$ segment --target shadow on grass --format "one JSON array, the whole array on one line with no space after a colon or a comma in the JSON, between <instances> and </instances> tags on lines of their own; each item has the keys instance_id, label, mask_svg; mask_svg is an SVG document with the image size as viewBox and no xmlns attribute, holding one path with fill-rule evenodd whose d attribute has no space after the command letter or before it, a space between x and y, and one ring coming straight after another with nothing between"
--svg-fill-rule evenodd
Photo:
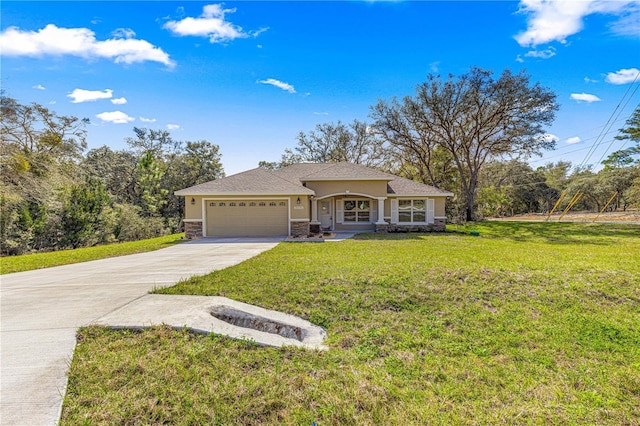
<instances>
[{"instance_id":1,"label":"shadow on grass","mask_svg":"<svg viewBox=\"0 0 640 426\"><path fill-rule=\"evenodd\" d=\"M440 237L464 236L470 238L494 238L507 239L519 242L544 242L554 244L610 244L612 239L619 240L640 238L640 225L626 224L594 224L572 223L542 222L476 222L463 225L447 225L447 231L443 233L436 232L432 233L391 233L387 234L381 233L359 234L354 236L354 240L419 240Z\"/></svg>"}]
</instances>

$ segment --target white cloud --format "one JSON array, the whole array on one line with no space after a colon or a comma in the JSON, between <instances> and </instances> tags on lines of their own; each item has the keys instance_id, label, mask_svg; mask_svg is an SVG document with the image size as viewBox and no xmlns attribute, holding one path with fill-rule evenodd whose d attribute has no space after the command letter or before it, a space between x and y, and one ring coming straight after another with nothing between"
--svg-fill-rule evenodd
<instances>
[{"instance_id":1,"label":"white cloud","mask_svg":"<svg viewBox=\"0 0 640 426\"><path fill-rule=\"evenodd\" d=\"M314 115L323 115L325 116L330 114L327 112L313 112Z\"/></svg>"},{"instance_id":2,"label":"white cloud","mask_svg":"<svg viewBox=\"0 0 640 426\"><path fill-rule=\"evenodd\" d=\"M630 36L636 38L639 36L638 28L640 28L640 4L636 0L635 4L630 4L623 15L616 21L609 25L609 26L614 33L625 36Z\"/></svg>"},{"instance_id":3,"label":"white cloud","mask_svg":"<svg viewBox=\"0 0 640 426\"><path fill-rule=\"evenodd\" d=\"M42 90L46 90L46 89L43 85L39 84L37 85L32 86L33 89Z\"/></svg>"},{"instance_id":4,"label":"white cloud","mask_svg":"<svg viewBox=\"0 0 640 426\"><path fill-rule=\"evenodd\" d=\"M628 22L629 13L637 13L637 0L619 0L615 1L605 0L583 0L577 1L555 0L521 0L519 12L528 15L527 29L514 37L521 46L534 46L555 41L566 44L566 38L581 31L583 27L583 17L594 14L610 14L623 17L613 25L615 32L632 31L630 27L634 21ZM637 34L637 26L634 30Z\"/></svg>"},{"instance_id":5,"label":"white cloud","mask_svg":"<svg viewBox=\"0 0 640 426\"><path fill-rule=\"evenodd\" d=\"M167 126L166 126L168 130L175 130L180 129L180 126L176 124L167 124Z\"/></svg>"},{"instance_id":6,"label":"white cloud","mask_svg":"<svg viewBox=\"0 0 640 426\"><path fill-rule=\"evenodd\" d=\"M156 122L156 120L155 118L151 118L139 117L140 121L147 123L152 123Z\"/></svg>"},{"instance_id":7,"label":"white cloud","mask_svg":"<svg viewBox=\"0 0 640 426\"><path fill-rule=\"evenodd\" d=\"M119 38L130 39L134 37L135 37L136 33L131 29L127 28L118 28L112 32L112 34L115 38Z\"/></svg>"},{"instance_id":8,"label":"white cloud","mask_svg":"<svg viewBox=\"0 0 640 426\"><path fill-rule=\"evenodd\" d=\"M122 105L127 103L127 99L123 97L119 98L117 98L111 99L112 104L118 105Z\"/></svg>"},{"instance_id":9,"label":"white cloud","mask_svg":"<svg viewBox=\"0 0 640 426\"><path fill-rule=\"evenodd\" d=\"M534 50L530 51L525 54L526 57L530 57L544 59L548 59L556 55L556 50L554 47L550 47L544 50Z\"/></svg>"},{"instance_id":10,"label":"white cloud","mask_svg":"<svg viewBox=\"0 0 640 426\"><path fill-rule=\"evenodd\" d=\"M613 72L608 73L605 80L609 83L618 85L622 84L633 83L639 78L640 70L636 68L631 68L629 69L620 69L619 71Z\"/></svg>"},{"instance_id":11,"label":"white cloud","mask_svg":"<svg viewBox=\"0 0 640 426\"><path fill-rule=\"evenodd\" d=\"M429 67L431 72L436 73L439 71L440 61L434 61L429 64Z\"/></svg>"},{"instance_id":12,"label":"white cloud","mask_svg":"<svg viewBox=\"0 0 640 426\"><path fill-rule=\"evenodd\" d=\"M594 79L592 79L588 77L584 77L584 82L587 83L597 83L598 81Z\"/></svg>"},{"instance_id":13,"label":"white cloud","mask_svg":"<svg viewBox=\"0 0 640 426\"><path fill-rule=\"evenodd\" d=\"M106 122L110 122L116 124L125 124L136 119L127 115L127 114L120 111L114 111L112 112L104 112L96 115L96 117Z\"/></svg>"},{"instance_id":14,"label":"white cloud","mask_svg":"<svg viewBox=\"0 0 640 426\"><path fill-rule=\"evenodd\" d=\"M95 59L99 58L112 60L116 63L122 63L129 64L147 61L159 62L169 67L176 65L166 52L144 40L128 38L114 38L101 41L96 40L94 32L86 28L60 28L50 23L44 28L37 31L23 31L16 27L9 27L0 34L0 50L4 56L20 56L39 57L47 55L54 55L58 56L69 55L89 59Z\"/></svg>"},{"instance_id":15,"label":"white cloud","mask_svg":"<svg viewBox=\"0 0 640 426\"><path fill-rule=\"evenodd\" d=\"M78 103L94 101L101 99L108 99L112 97L112 89L106 89L103 91L95 91L80 89L74 89L72 93L66 96L72 99L71 103Z\"/></svg>"},{"instance_id":16,"label":"white cloud","mask_svg":"<svg viewBox=\"0 0 640 426\"><path fill-rule=\"evenodd\" d=\"M269 30L269 27L264 27L257 30L248 32L250 33L248 34L254 38L255 38L262 34L263 33Z\"/></svg>"},{"instance_id":17,"label":"white cloud","mask_svg":"<svg viewBox=\"0 0 640 426\"><path fill-rule=\"evenodd\" d=\"M548 133L543 135L542 134L541 139L545 142L558 142L560 138L553 134Z\"/></svg>"},{"instance_id":18,"label":"white cloud","mask_svg":"<svg viewBox=\"0 0 640 426\"><path fill-rule=\"evenodd\" d=\"M580 137L576 137L571 137L566 140L566 143L569 144L575 144L581 142L581 141Z\"/></svg>"},{"instance_id":19,"label":"white cloud","mask_svg":"<svg viewBox=\"0 0 640 426\"><path fill-rule=\"evenodd\" d=\"M296 93L294 86L293 86L289 84L272 78L269 78L265 80L259 80L258 82L262 84L265 84L274 86L286 91L290 93Z\"/></svg>"},{"instance_id":20,"label":"white cloud","mask_svg":"<svg viewBox=\"0 0 640 426\"><path fill-rule=\"evenodd\" d=\"M601 101L601 99L595 95L591 94L583 93L577 94L579 93L572 93L570 97L570 98L579 102L585 102L589 103L599 101Z\"/></svg>"},{"instance_id":21,"label":"white cloud","mask_svg":"<svg viewBox=\"0 0 640 426\"><path fill-rule=\"evenodd\" d=\"M244 32L242 28L225 20L225 14L230 13L234 13L236 9L223 9L221 4L211 4L203 7L203 12L198 18L187 17L178 21L170 21L164 24L163 28L167 29L176 34L182 36L195 36L208 37L211 43L216 43L234 40L237 38L245 38L250 35Z\"/></svg>"}]
</instances>

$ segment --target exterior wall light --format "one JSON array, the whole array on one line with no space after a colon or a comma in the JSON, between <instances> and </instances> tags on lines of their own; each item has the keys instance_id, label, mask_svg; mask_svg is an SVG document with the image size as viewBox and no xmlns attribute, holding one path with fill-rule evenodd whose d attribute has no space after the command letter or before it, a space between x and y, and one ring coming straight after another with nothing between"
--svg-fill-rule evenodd
<instances>
[{"instance_id":1,"label":"exterior wall light","mask_svg":"<svg viewBox=\"0 0 640 426\"><path fill-rule=\"evenodd\" d=\"M195 199L196 198L192 197L190 203L192 204L190 205L195 205Z\"/></svg>"},{"instance_id":2,"label":"exterior wall light","mask_svg":"<svg viewBox=\"0 0 640 426\"><path fill-rule=\"evenodd\" d=\"M299 205L301 204L301 200L299 196L296 201L296 204Z\"/></svg>"}]
</instances>

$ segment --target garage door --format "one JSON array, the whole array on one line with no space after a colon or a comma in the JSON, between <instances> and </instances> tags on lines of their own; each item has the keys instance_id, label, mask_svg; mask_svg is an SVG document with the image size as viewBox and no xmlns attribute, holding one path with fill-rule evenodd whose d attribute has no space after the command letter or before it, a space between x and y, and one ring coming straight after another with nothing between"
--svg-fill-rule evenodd
<instances>
[{"instance_id":1,"label":"garage door","mask_svg":"<svg viewBox=\"0 0 640 426\"><path fill-rule=\"evenodd\" d=\"M207 236L284 236L288 235L288 203L284 200L216 200L207 202Z\"/></svg>"}]
</instances>

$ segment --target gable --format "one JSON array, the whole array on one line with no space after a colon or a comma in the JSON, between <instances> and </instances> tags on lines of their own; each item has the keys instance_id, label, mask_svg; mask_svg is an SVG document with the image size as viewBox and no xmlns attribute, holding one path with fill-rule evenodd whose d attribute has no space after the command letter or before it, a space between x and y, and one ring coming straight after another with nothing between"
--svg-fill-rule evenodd
<instances>
[{"instance_id":1,"label":"gable","mask_svg":"<svg viewBox=\"0 0 640 426\"><path fill-rule=\"evenodd\" d=\"M180 196L215 195L314 195L318 197L334 194L364 194L375 197L409 197L414 196L443 197L454 196L451 192L441 190L435 187L379 171L362 165L344 162L340 163L298 163L273 171L257 168L180 190L174 193Z\"/></svg>"}]
</instances>

